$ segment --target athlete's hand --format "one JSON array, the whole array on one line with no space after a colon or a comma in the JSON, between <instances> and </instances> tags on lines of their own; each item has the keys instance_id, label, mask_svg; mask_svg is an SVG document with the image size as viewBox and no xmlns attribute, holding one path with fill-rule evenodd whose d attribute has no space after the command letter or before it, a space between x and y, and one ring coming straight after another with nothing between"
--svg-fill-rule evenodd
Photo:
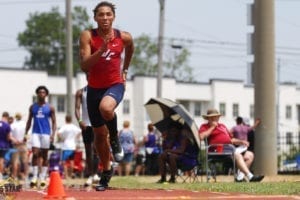
<instances>
[{"instance_id":1,"label":"athlete's hand","mask_svg":"<svg viewBox=\"0 0 300 200\"><path fill-rule=\"evenodd\" d=\"M111 39L112 38L106 38L108 39L104 39L104 41L102 45L99 50L99 51L101 55L106 52L108 48L108 44Z\"/></svg>"},{"instance_id":2,"label":"athlete's hand","mask_svg":"<svg viewBox=\"0 0 300 200\"><path fill-rule=\"evenodd\" d=\"M99 50L101 56L104 52L106 52L108 48L107 46L107 43L103 43Z\"/></svg>"},{"instance_id":3,"label":"athlete's hand","mask_svg":"<svg viewBox=\"0 0 300 200\"><path fill-rule=\"evenodd\" d=\"M25 136L24 134L23 142L26 143L29 136L26 134Z\"/></svg>"},{"instance_id":4,"label":"athlete's hand","mask_svg":"<svg viewBox=\"0 0 300 200\"><path fill-rule=\"evenodd\" d=\"M50 142L54 142L54 138L55 136L56 135L52 134L50 136Z\"/></svg>"},{"instance_id":5,"label":"athlete's hand","mask_svg":"<svg viewBox=\"0 0 300 200\"><path fill-rule=\"evenodd\" d=\"M86 125L85 122L81 121L79 123L79 127L84 130L86 129Z\"/></svg>"}]
</instances>

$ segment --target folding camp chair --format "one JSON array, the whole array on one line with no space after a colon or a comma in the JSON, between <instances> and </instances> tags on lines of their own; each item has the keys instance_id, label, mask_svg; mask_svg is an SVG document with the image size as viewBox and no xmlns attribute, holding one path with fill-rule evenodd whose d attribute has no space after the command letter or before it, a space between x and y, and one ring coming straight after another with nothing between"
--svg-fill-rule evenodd
<instances>
[{"instance_id":1,"label":"folding camp chair","mask_svg":"<svg viewBox=\"0 0 300 200\"><path fill-rule=\"evenodd\" d=\"M186 166L180 166L182 165L178 164L178 169L176 179L176 181L181 180L180 182L181 182L184 183L188 182L192 183L198 181L199 181L198 176L199 175L201 175L201 166L198 162L198 161L194 164L196 165ZM202 181L202 176L201 178L201 183Z\"/></svg>"},{"instance_id":2,"label":"folding camp chair","mask_svg":"<svg viewBox=\"0 0 300 200\"><path fill-rule=\"evenodd\" d=\"M191 155L186 153L179 157L178 161L177 162L177 173L176 180L177 182L179 178L183 183L188 182L193 182L198 181L198 175L201 175L201 170L202 170L200 157L199 156L199 152L200 152L198 148L195 148L195 154ZM202 181L202 175L201 177L201 183Z\"/></svg>"},{"instance_id":3,"label":"folding camp chair","mask_svg":"<svg viewBox=\"0 0 300 200\"><path fill-rule=\"evenodd\" d=\"M217 164L219 163L223 164L223 169L227 164L227 166L226 170L229 175L232 171L235 179L236 166L235 165L235 158L234 154L235 152L235 148L233 145L229 144L211 144L206 147L206 167L207 183L212 177L216 183L216 177L218 169L217 168Z\"/></svg>"}]
</instances>

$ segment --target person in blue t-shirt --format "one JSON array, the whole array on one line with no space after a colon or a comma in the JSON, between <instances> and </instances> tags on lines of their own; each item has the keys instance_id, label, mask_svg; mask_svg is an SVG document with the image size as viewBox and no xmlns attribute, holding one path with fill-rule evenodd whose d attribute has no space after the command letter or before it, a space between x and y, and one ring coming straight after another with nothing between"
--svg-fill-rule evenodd
<instances>
[{"instance_id":1,"label":"person in blue t-shirt","mask_svg":"<svg viewBox=\"0 0 300 200\"><path fill-rule=\"evenodd\" d=\"M55 110L53 106L46 102L46 98L49 94L49 90L44 86L39 86L35 91L37 97L37 101L32 104L29 108L29 113L26 125L24 141L26 141L28 132L32 125L31 143L32 145L32 162L31 162L33 173L33 177L30 183L30 187L36 187L37 185L38 174L39 174L40 183L40 187L42 188L46 187L46 180L48 172L48 151L50 147L50 143L53 142L56 130L56 121ZM42 158L42 163L41 172L39 173L38 163ZM50 120L52 125L50 127ZM33 125L31 124L33 119Z\"/></svg>"}]
</instances>

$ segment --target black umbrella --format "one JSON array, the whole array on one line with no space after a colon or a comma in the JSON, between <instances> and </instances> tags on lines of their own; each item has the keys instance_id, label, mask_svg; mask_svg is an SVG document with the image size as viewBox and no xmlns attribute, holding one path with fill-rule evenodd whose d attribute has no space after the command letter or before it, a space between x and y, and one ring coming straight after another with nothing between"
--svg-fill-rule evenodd
<instances>
[{"instance_id":1,"label":"black umbrella","mask_svg":"<svg viewBox=\"0 0 300 200\"><path fill-rule=\"evenodd\" d=\"M196 124L188 111L182 105L175 102L171 100L163 98L151 98L145 105L146 110L151 120L154 125L160 132L164 132L165 131L169 128L170 124L176 122L190 129L191 133L190 138L192 138L196 143L199 149L200 149L200 142L198 134L198 128Z\"/></svg>"}]
</instances>

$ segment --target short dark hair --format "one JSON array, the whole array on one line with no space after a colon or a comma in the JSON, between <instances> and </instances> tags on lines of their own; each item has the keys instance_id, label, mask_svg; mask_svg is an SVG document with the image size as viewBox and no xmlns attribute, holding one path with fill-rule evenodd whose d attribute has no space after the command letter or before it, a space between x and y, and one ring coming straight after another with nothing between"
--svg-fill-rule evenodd
<instances>
[{"instance_id":1,"label":"short dark hair","mask_svg":"<svg viewBox=\"0 0 300 200\"><path fill-rule=\"evenodd\" d=\"M242 124L243 122L243 118L239 116L236 118L236 123L238 124Z\"/></svg>"},{"instance_id":2,"label":"short dark hair","mask_svg":"<svg viewBox=\"0 0 300 200\"><path fill-rule=\"evenodd\" d=\"M45 90L45 91L48 96L49 92L49 89L48 91L47 87L42 85L43 86L38 86L35 91L35 92L37 95L40 90Z\"/></svg>"},{"instance_id":3,"label":"short dark hair","mask_svg":"<svg viewBox=\"0 0 300 200\"><path fill-rule=\"evenodd\" d=\"M151 123L149 123L148 126L148 131L152 132L154 129L154 125Z\"/></svg>"},{"instance_id":4,"label":"short dark hair","mask_svg":"<svg viewBox=\"0 0 300 200\"><path fill-rule=\"evenodd\" d=\"M65 117L65 121L69 123L73 122L72 121L72 116L70 115L66 115Z\"/></svg>"},{"instance_id":5,"label":"short dark hair","mask_svg":"<svg viewBox=\"0 0 300 200\"><path fill-rule=\"evenodd\" d=\"M95 17L98 10L98 8L105 6L110 7L114 15L115 15L115 9L116 9L115 5L107 1L103 1L98 4L96 6L93 10L94 15Z\"/></svg>"},{"instance_id":6,"label":"short dark hair","mask_svg":"<svg viewBox=\"0 0 300 200\"><path fill-rule=\"evenodd\" d=\"M6 111L5 110L2 114L2 117L4 117L8 118L9 117L9 113Z\"/></svg>"}]
</instances>

